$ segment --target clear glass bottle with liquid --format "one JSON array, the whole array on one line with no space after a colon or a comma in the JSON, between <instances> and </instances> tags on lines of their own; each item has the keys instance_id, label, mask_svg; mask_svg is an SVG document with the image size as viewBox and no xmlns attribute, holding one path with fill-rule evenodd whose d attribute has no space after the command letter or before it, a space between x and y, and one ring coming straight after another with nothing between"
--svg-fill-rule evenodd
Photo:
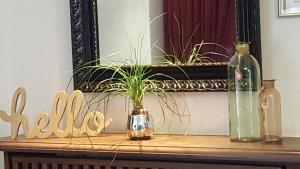
<instances>
[{"instance_id":1,"label":"clear glass bottle with liquid","mask_svg":"<svg viewBox=\"0 0 300 169\"><path fill-rule=\"evenodd\" d=\"M229 119L230 137L231 141L238 141L243 142L258 141L261 139L260 124L259 99L259 92L261 88L261 84L260 69L259 65L257 61L249 52L249 43L236 43L236 52L234 56L230 59L228 66L228 91L229 113Z\"/></svg>"},{"instance_id":2,"label":"clear glass bottle with liquid","mask_svg":"<svg viewBox=\"0 0 300 169\"><path fill-rule=\"evenodd\" d=\"M262 139L264 143L281 143L282 139L282 135L281 116L281 103L280 94L278 90L276 90L275 85L275 80L264 80L263 83L263 87L261 91L259 96L260 100L260 108L262 115Z\"/></svg>"}]
</instances>

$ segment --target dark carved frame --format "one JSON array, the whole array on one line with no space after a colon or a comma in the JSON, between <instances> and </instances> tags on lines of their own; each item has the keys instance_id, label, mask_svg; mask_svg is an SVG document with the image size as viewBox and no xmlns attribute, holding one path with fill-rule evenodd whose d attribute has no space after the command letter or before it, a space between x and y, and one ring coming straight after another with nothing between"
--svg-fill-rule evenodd
<instances>
[{"instance_id":1,"label":"dark carved frame","mask_svg":"<svg viewBox=\"0 0 300 169\"><path fill-rule=\"evenodd\" d=\"M74 88L87 92L106 88L114 84L102 85L98 85L97 81L101 80L97 75L103 74L103 78L107 77L100 70L93 75L95 78L91 81L85 76L91 72L86 69L78 69L87 64L92 65L96 62L91 62L97 59L99 55L99 51L97 7L97 0L70 0L71 27L72 41L72 46L74 77ZM149 69L154 73L159 72L167 74L172 71L172 75L176 80L165 79L164 77L159 78L160 84L161 86L170 91L227 91L227 63L222 63L216 63L188 66L184 66L180 67L188 74L188 77L184 74L182 70L172 66L150 66ZM261 66L261 48L260 25L259 0L236 0L237 22L237 41L247 42L251 42L250 48L251 52L256 58Z\"/></svg>"}]
</instances>

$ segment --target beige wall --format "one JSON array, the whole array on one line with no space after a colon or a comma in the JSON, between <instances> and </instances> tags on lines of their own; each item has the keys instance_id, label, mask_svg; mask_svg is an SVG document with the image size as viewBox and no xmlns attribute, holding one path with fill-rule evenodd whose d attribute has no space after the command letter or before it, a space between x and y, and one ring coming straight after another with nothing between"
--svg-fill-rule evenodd
<instances>
[{"instance_id":1,"label":"beige wall","mask_svg":"<svg viewBox=\"0 0 300 169\"><path fill-rule=\"evenodd\" d=\"M49 1L41 0L28 0L24 1L16 0L0 0L0 18L1 22L0 31L0 107L9 111L11 97L14 90L19 86L23 86L27 88L28 94L28 103L25 110L25 114L32 118L35 113L47 111L51 108L51 101L56 91L65 89L68 80L71 75L72 67L69 12L69 1L65 0L53 0ZM300 93L300 77L296 74L300 72L299 51L300 44L299 37L300 17L293 17L281 18L277 17L277 1L271 1L261 0L263 56L263 69L265 78L274 78L278 79L278 87L282 94L283 129L286 136L300 136L300 125L299 121L300 117L300 98L298 93ZM226 93L185 93L182 97L186 97L192 118L190 125L190 129L191 133L203 134L227 134L228 129L227 104L227 98ZM126 113L122 113L120 102L124 103L124 98L117 98L111 103L109 116L113 118L112 130L116 132L122 132L125 124ZM150 96L147 100L147 104L157 120L161 120L161 115L155 99ZM0 122L0 136L4 136L9 134L9 127L6 123ZM185 129L177 130L176 123L174 123L171 132L176 132L183 133ZM180 97L175 94L174 97Z\"/></svg>"},{"instance_id":2,"label":"beige wall","mask_svg":"<svg viewBox=\"0 0 300 169\"><path fill-rule=\"evenodd\" d=\"M69 1L65 0L0 0L0 19L1 23L0 30L0 108L9 111L12 95L16 88L20 86L27 88L27 105L24 112L31 120L35 113L47 111L51 109L51 103L56 91L65 89L67 80L71 78L72 71L71 45L70 32ZM9 125L0 120L0 137L8 135L10 130ZM3 169L3 159L0 154L0 168Z\"/></svg>"},{"instance_id":3,"label":"beige wall","mask_svg":"<svg viewBox=\"0 0 300 169\"><path fill-rule=\"evenodd\" d=\"M141 50L142 52L143 59L139 62L143 64L151 64L152 60L150 50L151 47L150 42L149 7L149 0L115 0L111 1L103 0L98 0L98 18L101 22L98 23L100 42L100 55L102 56L101 63L110 65L113 61L115 65L116 64L124 64L125 61L132 61L134 58L133 54L129 51L130 44L138 50ZM112 53L116 53L115 55L108 57L103 57L104 56L111 55ZM140 44L142 41L142 47Z\"/></svg>"},{"instance_id":4,"label":"beige wall","mask_svg":"<svg viewBox=\"0 0 300 169\"><path fill-rule=\"evenodd\" d=\"M278 17L278 0L261 0L261 18L262 40L263 64L263 71L265 79L270 78L277 79L277 86L281 93L282 101L283 134L287 136L300 136L300 75L299 77L300 69L300 16L288 17Z\"/></svg>"}]
</instances>

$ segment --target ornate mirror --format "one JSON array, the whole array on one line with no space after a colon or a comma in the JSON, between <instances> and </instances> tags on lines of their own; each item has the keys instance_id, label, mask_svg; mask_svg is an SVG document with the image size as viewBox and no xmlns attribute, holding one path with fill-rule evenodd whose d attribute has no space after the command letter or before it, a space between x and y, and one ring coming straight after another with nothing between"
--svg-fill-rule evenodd
<instances>
[{"instance_id":1,"label":"ornate mirror","mask_svg":"<svg viewBox=\"0 0 300 169\"><path fill-rule=\"evenodd\" d=\"M227 64L234 51L234 44L236 41L251 42L251 52L261 65L259 0L139 0L116 0L112 1L104 0L70 0L73 56L74 78L74 83L75 89L79 89L86 92L97 90L108 86L98 85L97 82L111 76L111 72L98 70L97 72L80 68L87 65L107 64L126 60L123 48L129 49L130 44L143 46L143 51L148 51L140 55L145 56L145 66L149 69L151 73L156 73L160 72L172 76L172 79L163 76L158 78L162 86L170 91L227 91ZM196 51L197 56L202 56L194 60L190 56ZM126 69L130 68L130 64L122 66ZM113 56L109 53L117 53ZM158 55L164 53L163 57ZM166 64L167 61L173 64Z\"/></svg>"}]
</instances>

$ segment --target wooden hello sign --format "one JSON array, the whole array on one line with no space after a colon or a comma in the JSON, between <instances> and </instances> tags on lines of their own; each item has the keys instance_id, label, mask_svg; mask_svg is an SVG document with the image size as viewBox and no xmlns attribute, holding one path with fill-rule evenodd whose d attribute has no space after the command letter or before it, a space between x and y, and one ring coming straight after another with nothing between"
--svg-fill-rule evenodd
<instances>
[{"instance_id":1,"label":"wooden hello sign","mask_svg":"<svg viewBox=\"0 0 300 169\"><path fill-rule=\"evenodd\" d=\"M24 132L25 138L48 138L53 134L58 137L62 138L70 136L77 137L88 135L89 136L95 136L99 134L103 129L110 125L112 119L105 119L103 114L97 111L89 112L85 115L81 126L77 128L74 123L81 110L82 105L83 101L83 95L81 91L77 90L72 92L70 96L67 96L66 92L62 91L57 93L54 99L52 108L51 113L41 113L36 116L32 130L29 129L29 124L28 120L26 116L22 114L25 107L26 101L26 90L23 88L18 88L15 92L12 100L11 111L11 115L9 115L4 111L0 110L0 118L6 122L11 123L11 139L16 139L18 135L20 126L23 125ZM60 128L60 124L65 114L66 114L66 127L63 129ZM20 101L18 108L17 106L19 99Z\"/></svg>"}]
</instances>

